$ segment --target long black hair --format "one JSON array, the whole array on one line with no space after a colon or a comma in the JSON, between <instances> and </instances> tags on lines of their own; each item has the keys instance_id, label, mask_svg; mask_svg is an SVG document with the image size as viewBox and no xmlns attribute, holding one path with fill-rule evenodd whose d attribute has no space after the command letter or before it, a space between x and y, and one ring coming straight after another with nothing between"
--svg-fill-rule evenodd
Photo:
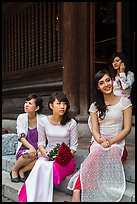
<instances>
[{"instance_id":1,"label":"long black hair","mask_svg":"<svg viewBox=\"0 0 137 204\"><path fill-rule=\"evenodd\" d=\"M113 54L110 59L109 64L109 70L113 78L115 79L115 77L117 74L117 70L115 69L114 68L112 64L113 61L115 57L119 57L122 61L122 64L123 62L125 66L125 70L126 76L128 71L129 71L128 66L129 68L128 64L125 54L122 52L116 52L114 53Z\"/></svg>"},{"instance_id":2,"label":"long black hair","mask_svg":"<svg viewBox=\"0 0 137 204\"><path fill-rule=\"evenodd\" d=\"M99 71L95 74L94 83L95 81L95 87L94 91L95 89L94 98L95 104L98 110L99 114L99 118L103 120L104 119L106 114L107 106L105 103L103 94L100 90L99 88L98 90L98 83L101 78L106 74L112 79L112 77L109 71L110 70L104 69L103 69Z\"/></svg>"},{"instance_id":3,"label":"long black hair","mask_svg":"<svg viewBox=\"0 0 137 204\"><path fill-rule=\"evenodd\" d=\"M64 125L69 121L71 120L71 116L69 112L70 106L70 104L67 97L66 96L63 92L57 92L53 93L49 98L48 103L48 108L52 111L51 107L50 109L50 104L54 104L53 103L55 100L56 99L60 102L65 102L67 106L66 111L62 117L61 124Z\"/></svg>"}]
</instances>

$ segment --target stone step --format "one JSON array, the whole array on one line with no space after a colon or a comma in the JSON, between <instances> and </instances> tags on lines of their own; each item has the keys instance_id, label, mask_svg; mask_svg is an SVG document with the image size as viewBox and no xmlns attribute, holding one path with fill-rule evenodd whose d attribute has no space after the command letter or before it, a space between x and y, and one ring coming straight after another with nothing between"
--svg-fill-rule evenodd
<instances>
[{"instance_id":1,"label":"stone step","mask_svg":"<svg viewBox=\"0 0 137 204\"><path fill-rule=\"evenodd\" d=\"M54 202L59 202L57 203L67 201L71 201L71 196L70 195L63 192L55 191L54 192L53 198L54 196L53 201ZM2 202L16 202L14 201L13 201L3 196L2 197Z\"/></svg>"},{"instance_id":2,"label":"stone step","mask_svg":"<svg viewBox=\"0 0 137 204\"><path fill-rule=\"evenodd\" d=\"M9 201L17 202L18 192L21 187L24 184L20 183L14 183L10 181L10 176L8 172L4 171L2 171L2 196L6 197L7 198L11 200ZM135 202L135 185L136 184L127 182L126 185L126 190L122 199L120 202ZM71 201L72 193L72 192L68 194L66 192L55 189L54 192L53 198L53 202L65 202L63 201L67 200Z\"/></svg>"},{"instance_id":3,"label":"stone step","mask_svg":"<svg viewBox=\"0 0 137 204\"><path fill-rule=\"evenodd\" d=\"M8 172L4 171L2 173L2 194L4 198L5 201L5 198L9 199L8 203L9 202L17 202L18 192L18 191L21 187L24 184L22 183L14 183L10 181L10 176ZM57 190L54 190L53 198L53 202L63 202L67 200L71 201L71 195L69 194L64 193L66 192L61 192Z\"/></svg>"},{"instance_id":4,"label":"stone step","mask_svg":"<svg viewBox=\"0 0 137 204\"><path fill-rule=\"evenodd\" d=\"M17 197L18 191L21 187L23 183L12 183L10 180L9 171L10 173L11 169L15 162L15 155L17 140L16 134L12 133L14 134L6 135L2 135L2 170L3 168L2 177L2 192L3 196L8 198L14 202L17 202ZM124 162L124 166L127 184L127 188L121 202L135 202L135 118L133 118L133 125L130 133L126 138L126 145L128 152L128 157L126 161ZM61 184L56 186L55 188L54 195L54 201L52 202L64 202L64 200L71 200L72 191L68 190L67 187L68 182L72 175L71 175L64 179ZM89 143L89 137L84 136L86 137L80 137L79 140L79 146L76 155L75 154L76 167L75 171L76 171L80 168L80 164L81 164L88 154L88 150L87 150ZM86 129L88 128L87 126Z\"/></svg>"},{"instance_id":5,"label":"stone step","mask_svg":"<svg viewBox=\"0 0 137 204\"><path fill-rule=\"evenodd\" d=\"M8 134L3 134L2 137L2 155L8 155L15 154L17 146L18 140L17 135L15 133L12 133ZM79 136L79 140L78 143L79 141L78 149L84 149L84 150L88 148L89 144L89 140L90 141L92 136L88 127L88 124L87 123L83 125L86 127L83 127L82 125L83 135L81 138L82 132ZM135 122L133 119L133 122L130 134L127 136L125 140L126 140L126 144L135 144Z\"/></svg>"},{"instance_id":6,"label":"stone step","mask_svg":"<svg viewBox=\"0 0 137 204\"><path fill-rule=\"evenodd\" d=\"M128 156L125 162L124 163L125 174L126 176L126 181L130 182L135 183L135 144L128 144L127 147L128 152ZM2 169L8 172L10 172L13 165L14 165L15 161L15 155L5 155L3 156L2 157ZM88 150L86 150L78 149L76 154L74 156L76 163L76 169L77 171L80 167L80 165L84 160L88 154Z\"/></svg>"},{"instance_id":7,"label":"stone step","mask_svg":"<svg viewBox=\"0 0 137 204\"><path fill-rule=\"evenodd\" d=\"M78 126L79 132L81 136L86 137L88 135L90 135L90 133L88 125L88 116L86 116L83 122L83 119L81 123L78 122ZM4 119L2 119L2 127L3 129L7 129L10 133L16 133L16 120ZM132 115L132 120L133 132L134 134L135 120L135 115ZM78 121L81 120L79 116L77 116ZM134 135L133 136L134 138Z\"/></svg>"},{"instance_id":8,"label":"stone step","mask_svg":"<svg viewBox=\"0 0 137 204\"><path fill-rule=\"evenodd\" d=\"M124 162L124 166L127 184L127 188L121 202L136 202L134 201L135 199L135 146L132 144L128 144L127 147L128 153L128 157L126 161ZM4 196L11 199L11 197L13 201L16 202L17 198L18 190L21 188L22 184L23 183L12 183L10 180L9 171L10 173L11 169L15 162L15 155L4 155L6 156L2 156L2 167L3 171L2 176L2 191ZM65 200L71 200L72 190L71 192L68 188L67 190L67 185L72 175L71 175L62 181L60 185L55 186L55 194L54 194L56 199L59 198L60 200L59 202L64 202L60 199ZM77 163L76 168L74 173L79 169L80 165L86 157L88 154L88 150L82 150L78 149L76 154L75 157L76 165ZM62 193L62 197L59 196L59 192ZM58 201L53 201L56 202Z\"/></svg>"}]
</instances>

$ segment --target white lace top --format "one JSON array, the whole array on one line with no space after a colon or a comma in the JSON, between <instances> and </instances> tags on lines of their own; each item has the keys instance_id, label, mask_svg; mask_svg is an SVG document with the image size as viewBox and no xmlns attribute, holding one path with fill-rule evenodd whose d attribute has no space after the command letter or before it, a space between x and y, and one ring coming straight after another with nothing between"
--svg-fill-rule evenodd
<instances>
[{"instance_id":1,"label":"white lace top","mask_svg":"<svg viewBox=\"0 0 137 204\"><path fill-rule=\"evenodd\" d=\"M79 174L80 174L81 188L81 202L120 202L120 201L124 194L126 187L125 175L123 165L121 161L121 157L123 152L124 146L124 139L122 142L113 144L107 148L102 147L101 145L94 140L90 147L90 152L86 158L81 165L79 172L75 174L71 178L68 184L68 189L73 190L77 180ZM100 133L106 137L113 137L119 132L123 129L123 111L130 106L132 106L131 101L126 97L121 97L119 102L112 106L108 106L108 111L106 112L106 116L104 120L99 120L100 126ZM92 103L89 110L91 112L96 113L97 109L94 102ZM91 126L94 126L93 122Z\"/></svg>"},{"instance_id":2,"label":"white lace top","mask_svg":"<svg viewBox=\"0 0 137 204\"><path fill-rule=\"evenodd\" d=\"M76 121L73 119L72 119L65 125L54 125L48 120L48 116L45 116L39 125L38 132L38 145L42 145L46 146L47 151L49 151L55 147L57 143L61 143L60 144L63 142L71 147L69 148L75 150L76 150L78 145L78 130ZM46 144L46 137L48 141L47 147L45 144Z\"/></svg>"},{"instance_id":3,"label":"white lace top","mask_svg":"<svg viewBox=\"0 0 137 204\"><path fill-rule=\"evenodd\" d=\"M119 102L116 104L112 106L108 106L108 110L107 110L105 118L102 120L99 119L100 130L100 134L103 136L108 137L113 137L119 133L123 128L123 110L124 110L130 106L132 106L131 102L128 98L124 97L121 97ZM95 103L92 103L89 109L89 112L91 112L95 113L97 110ZM124 140L119 143L120 144L123 146L125 143L125 141Z\"/></svg>"},{"instance_id":4,"label":"white lace top","mask_svg":"<svg viewBox=\"0 0 137 204\"><path fill-rule=\"evenodd\" d=\"M134 73L130 71L129 70L126 77L126 74L123 72L122 74L121 72L119 77L115 77L115 79L113 83L113 91L115 95L119 96L130 97L132 86L135 80L134 77Z\"/></svg>"}]
</instances>

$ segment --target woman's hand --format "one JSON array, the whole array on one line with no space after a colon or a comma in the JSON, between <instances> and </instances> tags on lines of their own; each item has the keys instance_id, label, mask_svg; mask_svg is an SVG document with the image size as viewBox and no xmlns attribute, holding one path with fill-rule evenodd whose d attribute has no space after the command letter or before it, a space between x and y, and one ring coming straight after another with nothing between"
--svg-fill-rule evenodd
<instances>
[{"instance_id":1,"label":"woman's hand","mask_svg":"<svg viewBox=\"0 0 137 204\"><path fill-rule=\"evenodd\" d=\"M98 138L97 142L100 144L101 144L106 141L108 140L103 136L102 136Z\"/></svg>"},{"instance_id":2,"label":"woman's hand","mask_svg":"<svg viewBox=\"0 0 137 204\"><path fill-rule=\"evenodd\" d=\"M72 149L71 148L72 157L76 152L76 151Z\"/></svg>"},{"instance_id":3,"label":"woman's hand","mask_svg":"<svg viewBox=\"0 0 137 204\"><path fill-rule=\"evenodd\" d=\"M121 63L120 68L120 73L125 72L125 68L126 68L124 64L125 63Z\"/></svg>"},{"instance_id":4,"label":"woman's hand","mask_svg":"<svg viewBox=\"0 0 137 204\"><path fill-rule=\"evenodd\" d=\"M36 149L33 147L29 149L29 155L30 159L35 160L36 158Z\"/></svg>"},{"instance_id":5,"label":"woman's hand","mask_svg":"<svg viewBox=\"0 0 137 204\"><path fill-rule=\"evenodd\" d=\"M106 142L101 143L101 146L105 148L107 148L111 146L108 140L104 141Z\"/></svg>"},{"instance_id":6,"label":"woman's hand","mask_svg":"<svg viewBox=\"0 0 137 204\"><path fill-rule=\"evenodd\" d=\"M49 159L48 155L49 153L46 149L45 147L41 147L40 149L39 147L40 154L41 152L42 157L44 157L48 159Z\"/></svg>"},{"instance_id":7,"label":"woman's hand","mask_svg":"<svg viewBox=\"0 0 137 204\"><path fill-rule=\"evenodd\" d=\"M41 145L39 145L38 147L40 154L41 152L42 157L44 157L48 159L50 158L47 156L49 152L47 151L45 146Z\"/></svg>"},{"instance_id":8,"label":"woman's hand","mask_svg":"<svg viewBox=\"0 0 137 204\"><path fill-rule=\"evenodd\" d=\"M48 152L46 150L42 152L42 156L48 159L49 159L48 154Z\"/></svg>"}]
</instances>

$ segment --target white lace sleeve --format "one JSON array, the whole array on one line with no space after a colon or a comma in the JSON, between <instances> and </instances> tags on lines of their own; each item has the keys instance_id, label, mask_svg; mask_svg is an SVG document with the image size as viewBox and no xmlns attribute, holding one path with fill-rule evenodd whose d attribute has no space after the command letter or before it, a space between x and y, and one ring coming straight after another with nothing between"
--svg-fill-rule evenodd
<instances>
[{"instance_id":1,"label":"white lace sleeve","mask_svg":"<svg viewBox=\"0 0 137 204\"><path fill-rule=\"evenodd\" d=\"M44 120L43 122L39 122L38 127L38 146L41 145L45 146L46 144L46 134L44 126Z\"/></svg>"},{"instance_id":2,"label":"white lace sleeve","mask_svg":"<svg viewBox=\"0 0 137 204\"><path fill-rule=\"evenodd\" d=\"M123 71L123 73L120 73L120 78L119 79L121 83L121 85L124 90L132 86L135 80L134 77L134 73L130 71L129 70L126 77L126 75Z\"/></svg>"},{"instance_id":3,"label":"white lace sleeve","mask_svg":"<svg viewBox=\"0 0 137 204\"><path fill-rule=\"evenodd\" d=\"M24 114L20 114L17 118L17 121L16 126L18 139L22 138L21 137L22 132L23 133L25 138L27 136L28 126L28 115L26 113L22 113Z\"/></svg>"},{"instance_id":4,"label":"white lace sleeve","mask_svg":"<svg viewBox=\"0 0 137 204\"><path fill-rule=\"evenodd\" d=\"M77 122L73 119L71 120L70 129L70 149L72 149L76 151L78 146L78 131Z\"/></svg>"}]
</instances>

